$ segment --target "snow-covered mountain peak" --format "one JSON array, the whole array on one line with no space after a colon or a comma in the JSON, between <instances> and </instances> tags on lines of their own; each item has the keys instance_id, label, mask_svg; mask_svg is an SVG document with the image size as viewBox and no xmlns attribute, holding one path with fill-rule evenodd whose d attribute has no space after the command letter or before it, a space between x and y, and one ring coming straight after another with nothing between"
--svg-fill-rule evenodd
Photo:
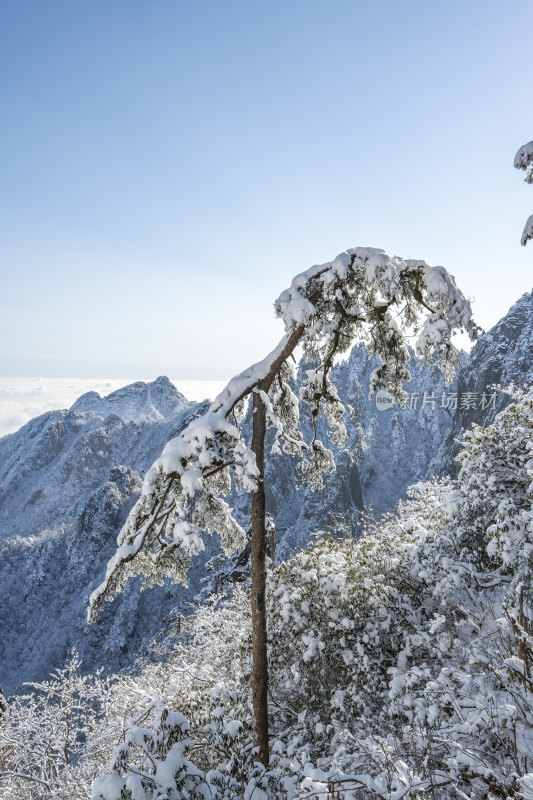
<instances>
[{"instance_id":1,"label":"snow-covered mountain peak","mask_svg":"<svg viewBox=\"0 0 533 800\"><path fill-rule=\"evenodd\" d=\"M511 308L505 316L501 319L487 332L481 336L472 349L472 355L476 355L479 351L483 351L488 347L490 347L492 342L504 339L510 342L514 342L523 335L530 336L530 329L533 323L533 290L523 294Z\"/></svg>"},{"instance_id":2,"label":"snow-covered mountain peak","mask_svg":"<svg viewBox=\"0 0 533 800\"><path fill-rule=\"evenodd\" d=\"M166 376L161 376L151 382L143 382L139 381L119 389L104 397L93 391L85 393L71 406L70 411L78 413L90 412L104 419L111 415L117 416L124 421L149 422L167 420L188 404L187 400L176 388Z\"/></svg>"},{"instance_id":3,"label":"snow-covered mountain peak","mask_svg":"<svg viewBox=\"0 0 533 800\"><path fill-rule=\"evenodd\" d=\"M523 381L530 382L533 376L533 291L525 293L496 325L480 337L472 349L469 360L461 372L459 383L461 390L479 393L489 392L492 384L499 384L506 386L512 382ZM473 421L486 423L492 420L494 413L488 421L484 415L466 421L462 420L463 424ZM498 402L497 411L503 407Z\"/></svg>"},{"instance_id":4,"label":"snow-covered mountain peak","mask_svg":"<svg viewBox=\"0 0 533 800\"><path fill-rule=\"evenodd\" d=\"M97 391L89 391L78 398L72 405L69 410L78 413L89 411L93 412L102 401L102 397Z\"/></svg>"}]
</instances>

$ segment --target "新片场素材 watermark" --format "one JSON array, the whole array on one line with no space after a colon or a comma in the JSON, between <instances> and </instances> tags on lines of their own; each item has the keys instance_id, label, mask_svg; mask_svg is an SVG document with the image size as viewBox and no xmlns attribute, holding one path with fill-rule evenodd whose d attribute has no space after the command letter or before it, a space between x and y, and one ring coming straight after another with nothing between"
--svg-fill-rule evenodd
<instances>
[{"instance_id":1,"label":"\u65b0\u7247\u573a\u7d20\u6750 watermark","mask_svg":"<svg viewBox=\"0 0 533 800\"><path fill-rule=\"evenodd\" d=\"M391 408L397 403L399 407L404 409L421 410L427 408L434 410L440 408L452 411L459 409L479 409L483 410L494 408L497 395L497 391L481 391L445 392L438 394L430 392L406 392L402 400L398 401L388 392L384 390L378 390L375 395L376 409L382 412Z\"/></svg>"}]
</instances>

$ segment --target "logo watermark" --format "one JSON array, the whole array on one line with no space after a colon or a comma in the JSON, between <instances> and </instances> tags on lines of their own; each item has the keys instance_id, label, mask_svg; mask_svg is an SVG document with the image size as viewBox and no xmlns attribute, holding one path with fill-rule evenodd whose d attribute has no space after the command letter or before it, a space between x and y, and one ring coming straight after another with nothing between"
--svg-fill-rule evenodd
<instances>
[{"instance_id":1,"label":"logo watermark","mask_svg":"<svg viewBox=\"0 0 533 800\"><path fill-rule=\"evenodd\" d=\"M392 407L396 402L394 397L388 392L384 390L378 390L375 396L375 400L377 409L381 411L386 410Z\"/></svg>"}]
</instances>

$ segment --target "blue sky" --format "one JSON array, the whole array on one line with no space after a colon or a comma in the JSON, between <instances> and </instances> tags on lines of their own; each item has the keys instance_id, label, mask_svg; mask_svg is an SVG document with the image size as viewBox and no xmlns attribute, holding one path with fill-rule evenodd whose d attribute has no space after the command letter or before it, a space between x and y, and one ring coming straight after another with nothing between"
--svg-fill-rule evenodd
<instances>
[{"instance_id":1,"label":"blue sky","mask_svg":"<svg viewBox=\"0 0 533 800\"><path fill-rule=\"evenodd\" d=\"M8 376L152 378L162 373L179 378L226 378L265 355L281 336L281 323L273 317L272 302L296 273L351 246L368 245L447 267L474 302L476 317L485 328L495 323L522 293L532 288L533 247L520 248L520 232L533 207L533 189L512 166L515 150L533 137L530 95L533 64L530 41L532 2L368 0L237 2L181 2L177 0L5 0L0 3L0 75L2 179L0 197L0 374Z\"/></svg>"}]
</instances>

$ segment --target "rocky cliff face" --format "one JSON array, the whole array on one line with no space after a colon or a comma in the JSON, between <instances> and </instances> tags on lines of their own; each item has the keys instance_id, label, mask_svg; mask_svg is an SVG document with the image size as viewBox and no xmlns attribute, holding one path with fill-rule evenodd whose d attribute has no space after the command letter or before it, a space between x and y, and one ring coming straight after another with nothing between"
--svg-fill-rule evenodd
<instances>
[{"instance_id":1,"label":"rocky cliff face","mask_svg":"<svg viewBox=\"0 0 533 800\"><path fill-rule=\"evenodd\" d=\"M206 406L188 402L165 377L151 383L136 383L104 398L94 393L83 395L69 410L49 412L29 422L16 433L0 439L0 645L1 682L8 693L25 680L41 679L64 660L70 648L77 648L88 670L102 666L113 671L127 664L157 630L174 607L184 608L200 588L206 559L216 554L219 543L208 538L206 552L194 562L188 589L170 584L142 593L134 580L91 627L84 622L88 596L104 575L105 565L115 549L116 537L138 492L142 476L169 440ZM376 364L361 347L354 347L346 361L335 366L334 379L346 409L348 440L336 453L337 471L326 477L323 491L313 493L298 484L294 461L287 457L272 457L267 465L267 507L275 518L278 531L277 559L305 546L312 535L321 531L336 534L357 530L363 509L376 517L392 508L412 483L426 479L433 471L450 472L456 447L454 440L472 421L488 423L508 399L498 394L494 404L481 409L481 394L491 383L533 382L533 294L526 294L493 329L482 337L465 360L454 385L446 388L440 371L413 358L406 407L379 405L368 397L370 375ZM230 498L242 525L247 526L249 496L240 495ZM478 407L454 408L453 398L468 392L477 393Z\"/></svg>"},{"instance_id":2,"label":"rocky cliff face","mask_svg":"<svg viewBox=\"0 0 533 800\"><path fill-rule=\"evenodd\" d=\"M500 321L489 331L479 338L458 374L457 382L458 406L453 416L452 424L431 468L438 473L456 472L453 460L458 450L458 443L465 431L475 423L484 426L491 423L495 417L509 402L510 397L492 386L508 387L512 382L516 385L533 385L533 291L523 295Z\"/></svg>"},{"instance_id":3,"label":"rocky cliff face","mask_svg":"<svg viewBox=\"0 0 533 800\"><path fill-rule=\"evenodd\" d=\"M337 467L335 472L324 477L324 490L313 493L304 487L298 488L295 466L291 459L276 457L268 466L267 508L275 518L279 536L278 554L284 557L305 545L310 535L320 531L335 535L357 529L362 511L376 517L389 510L405 495L408 486L427 477L430 464L442 442L443 432L451 426L452 414L449 409L441 407L443 393L447 396L455 387L446 387L442 374L437 367L424 365L413 356L410 366L412 381L404 387L409 395L404 408L397 404L381 409L375 398L369 399L370 377L378 362L367 353L362 346L355 346L345 362L336 365L332 376L346 409L347 439L342 448L334 448ZM326 440L327 434L322 425L321 437Z\"/></svg>"}]
</instances>

